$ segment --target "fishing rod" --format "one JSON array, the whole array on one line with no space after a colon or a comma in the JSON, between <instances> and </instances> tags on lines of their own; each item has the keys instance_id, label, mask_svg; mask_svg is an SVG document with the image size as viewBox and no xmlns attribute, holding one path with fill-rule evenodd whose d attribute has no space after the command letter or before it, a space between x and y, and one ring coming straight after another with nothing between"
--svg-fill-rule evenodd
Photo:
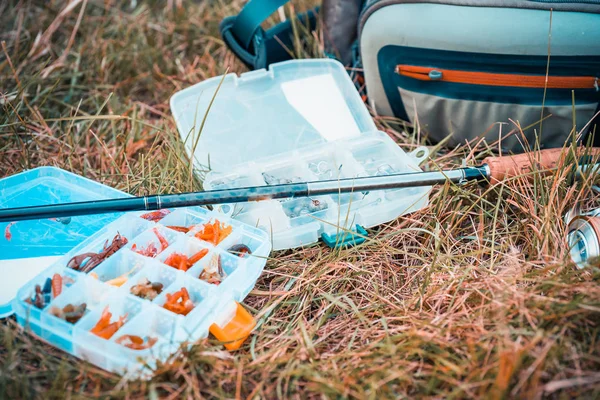
<instances>
[{"instance_id":1,"label":"fishing rod","mask_svg":"<svg viewBox=\"0 0 600 400\"><path fill-rule=\"evenodd\" d=\"M58 218L107 213L139 211L150 211L171 208L198 206L289 198L337 194L344 193L431 186L450 182L460 185L473 181L492 183L496 183L535 171L549 171L556 167L564 154L563 149L551 149L510 156L488 157L483 160L482 165L473 167L465 167L449 170L395 174L380 176L353 178L264 186L237 188L176 194L156 195L69 203L49 205L0 209L0 222L8 222L37 219ZM596 171L600 164L592 164L590 155L600 155L600 148L590 149L581 148L577 151L585 154L590 161L584 162L580 158L577 174L581 175L591 170Z\"/></svg>"}]
</instances>

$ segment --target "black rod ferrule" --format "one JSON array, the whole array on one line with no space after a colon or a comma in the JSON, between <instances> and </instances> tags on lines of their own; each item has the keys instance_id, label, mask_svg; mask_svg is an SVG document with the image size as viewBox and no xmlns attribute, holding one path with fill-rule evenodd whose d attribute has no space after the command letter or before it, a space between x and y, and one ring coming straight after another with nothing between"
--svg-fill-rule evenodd
<instances>
[{"instance_id":1,"label":"black rod ferrule","mask_svg":"<svg viewBox=\"0 0 600 400\"><path fill-rule=\"evenodd\" d=\"M486 165L476 167L467 167L462 169L464 173L464 179L466 182L473 181L481 182L485 182L489 180L489 167Z\"/></svg>"}]
</instances>

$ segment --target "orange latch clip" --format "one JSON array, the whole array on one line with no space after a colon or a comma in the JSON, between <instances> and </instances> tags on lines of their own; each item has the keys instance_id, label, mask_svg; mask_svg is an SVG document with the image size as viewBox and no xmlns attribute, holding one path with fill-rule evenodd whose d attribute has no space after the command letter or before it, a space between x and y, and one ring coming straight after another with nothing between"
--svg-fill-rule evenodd
<instances>
[{"instance_id":1,"label":"orange latch clip","mask_svg":"<svg viewBox=\"0 0 600 400\"><path fill-rule=\"evenodd\" d=\"M248 337L256 325L256 322L253 317L241 304L236 302L236 312L232 319L223 327L221 327L214 323L210 326L209 330L219 341L224 342L224 346L229 350L236 350L240 348L243 343Z\"/></svg>"}]
</instances>

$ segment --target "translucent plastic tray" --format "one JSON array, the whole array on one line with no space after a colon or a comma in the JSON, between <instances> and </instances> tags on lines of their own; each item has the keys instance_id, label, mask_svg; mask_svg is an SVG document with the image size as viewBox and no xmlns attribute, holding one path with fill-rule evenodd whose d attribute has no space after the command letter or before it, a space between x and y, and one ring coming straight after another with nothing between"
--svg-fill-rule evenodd
<instances>
[{"instance_id":1,"label":"translucent plastic tray","mask_svg":"<svg viewBox=\"0 0 600 400\"><path fill-rule=\"evenodd\" d=\"M111 223L86 240L20 289L13 303L18 323L52 345L107 370L133 378L150 376L157 361L166 361L183 343L190 343L207 336L211 327L225 328L236 315L239 305L253 287L265 264L271 245L265 232L232 220L220 214L201 209L176 209L155 223L140 217L142 213L126 215ZM118 234L127 239L127 243L92 269L84 272L69 268L69 263L76 255L101 252ZM176 314L163 307L168 297L182 288L186 288L193 306L187 315ZM111 323L125 316L124 324L107 340L90 332L96 325L107 307L112 314ZM145 279L162 284L162 291L151 300L132 295L132 289ZM205 224L220 221L223 227L232 226L231 232L215 245L206 237ZM206 254L195 263L180 269L165 264L173 253L184 254L189 257L201 251ZM86 303L85 314L73 324L54 315L69 304L76 306ZM155 342L149 349L134 350L117 342L124 335L140 336L146 344L149 338ZM35 301L36 285L41 292L55 274L61 275L61 291L56 297L54 291L41 296L46 301ZM209 283L200 277L205 269L224 273L219 284ZM189 232L181 232L170 227L190 227ZM240 252L241 244L250 250L250 254ZM120 279L119 286L110 284L115 277ZM88 258L79 269L83 269L92 259ZM169 243L161 245L159 236ZM74 260L70 265L77 267Z\"/></svg>"},{"instance_id":2,"label":"translucent plastic tray","mask_svg":"<svg viewBox=\"0 0 600 400\"><path fill-rule=\"evenodd\" d=\"M117 219L123 213L112 213L88 216L79 216L58 220L48 219L22 221L12 224L0 222L0 231L3 235L0 239L0 260L6 259L25 258L62 255L91 235L103 226ZM131 195L118 190L55 167L38 167L0 180L0 208L22 207L126 197Z\"/></svg>"},{"instance_id":3,"label":"translucent plastic tray","mask_svg":"<svg viewBox=\"0 0 600 400\"><path fill-rule=\"evenodd\" d=\"M427 205L430 187L338 194L324 196L221 205L218 210L239 220L267 231L273 239L273 248L277 250L296 247L317 242L323 233L331 235L343 235L356 230L356 225L369 228L392 220L399 216L419 209ZM352 139L347 139L289 153L242 165L226 173L209 172L204 183L206 190L213 190L251 186L257 186L395 174L421 171L418 164L429 155L428 148L420 147L407 155L385 133L375 132Z\"/></svg>"},{"instance_id":4,"label":"translucent plastic tray","mask_svg":"<svg viewBox=\"0 0 600 400\"><path fill-rule=\"evenodd\" d=\"M268 70L255 70L238 76L234 74L208 79L176 93L171 98L171 108L181 137L189 156L199 170L209 171L203 184L207 190L293 182L348 178L420 171L419 163L428 157L427 148L420 148L407 155L387 134L378 131L370 114L343 65L331 59L293 60L270 65ZM273 248L279 250L311 244L323 236L329 244L345 242L351 231L365 232L358 227L372 227L427 206L430 187L367 193L355 193L285 201L265 201L251 204L227 205L217 208L235 218L267 231L273 239Z\"/></svg>"}]
</instances>

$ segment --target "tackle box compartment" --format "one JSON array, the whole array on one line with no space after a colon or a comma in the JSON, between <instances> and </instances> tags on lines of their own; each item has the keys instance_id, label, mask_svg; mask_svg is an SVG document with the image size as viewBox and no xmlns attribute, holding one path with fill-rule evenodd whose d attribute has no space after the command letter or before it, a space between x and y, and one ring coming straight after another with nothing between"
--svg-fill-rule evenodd
<instances>
[{"instance_id":1,"label":"tackle box compartment","mask_svg":"<svg viewBox=\"0 0 600 400\"><path fill-rule=\"evenodd\" d=\"M178 92L171 99L171 109L187 151L197 170L204 174L204 189L211 190L384 175L422 171L418 165L429 156L428 148L421 146L406 154L386 133L378 131L370 115L343 66L338 61L326 60L294 60L271 65L269 70L256 70L237 76L233 74L212 78ZM218 205L216 209L227 215L268 232L275 250L287 249L311 244L326 236L334 243L341 243L362 227L372 227L425 207L431 187L421 187L336 195Z\"/></svg>"},{"instance_id":2,"label":"tackle box compartment","mask_svg":"<svg viewBox=\"0 0 600 400\"><path fill-rule=\"evenodd\" d=\"M20 288L12 304L18 323L48 343L106 370L124 375L129 379L150 378L158 362L167 362L179 348L207 337L209 331L233 333L232 339L226 346L241 344L237 339L245 339L253 327L251 318L239 304L254 286L263 269L271 249L271 243L265 232L204 208L194 207L177 209L167 213L128 213L100 229L26 284ZM246 330L240 331L239 321L246 321Z\"/></svg>"}]
</instances>

